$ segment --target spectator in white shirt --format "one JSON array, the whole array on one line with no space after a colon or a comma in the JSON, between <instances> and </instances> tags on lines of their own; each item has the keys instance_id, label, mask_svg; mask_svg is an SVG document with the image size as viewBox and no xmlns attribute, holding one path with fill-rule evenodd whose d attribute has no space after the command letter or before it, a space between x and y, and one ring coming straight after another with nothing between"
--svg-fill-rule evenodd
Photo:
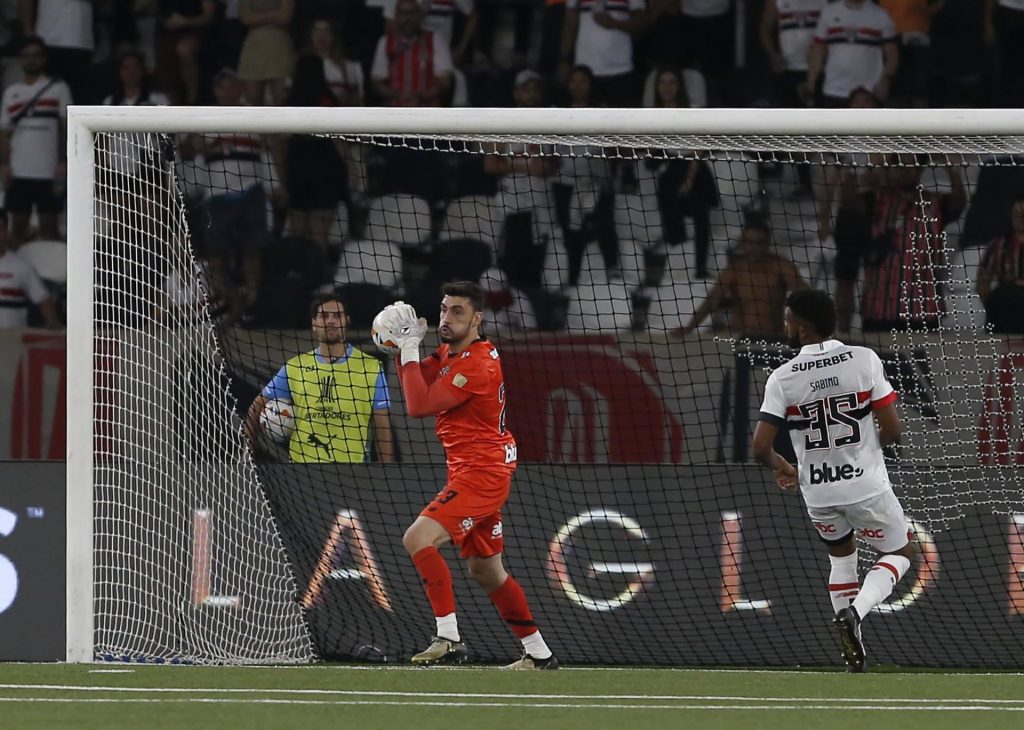
<instances>
[{"instance_id":1,"label":"spectator in white shirt","mask_svg":"<svg viewBox=\"0 0 1024 730\"><path fill-rule=\"evenodd\" d=\"M46 327L55 328L60 327L53 302L45 286L29 262L10 248L7 232L7 214L0 209L0 329L27 327L29 303L35 305L41 310Z\"/></svg>"},{"instance_id":2,"label":"spectator in white shirt","mask_svg":"<svg viewBox=\"0 0 1024 730\"><path fill-rule=\"evenodd\" d=\"M77 104L95 104L92 59L94 48L93 17L93 0L18 0L24 36L38 36L46 43L48 50L49 74L66 82Z\"/></svg>"},{"instance_id":3,"label":"spectator in white shirt","mask_svg":"<svg viewBox=\"0 0 1024 730\"><path fill-rule=\"evenodd\" d=\"M57 216L62 207L66 173L66 109L71 100L69 89L64 82L44 75L47 53L46 45L40 38L29 38L24 41L21 52L23 81L9 85L3 92L0 113L0 173L6 192L5 204L12 217L12 240L16 247L25 241L31 212L35 209L39 218L39 234L43 239L58 239Z\"/></svg>"},{"instance_id":4,"label":"spectator in white shirt","mask_svg":"<svg viewBox=\"0 0 1024 730\"><path fill-rule=\"evenodd\" d=\"M478 16L475 5L475 0L421 0L425 15L423 23L424 29L432 31L440 39L442 39L449 45L454 64L459 65L470 59L466 56L475 35L478 22ZM454 22L456 13L464 17L461 33L456 41L454 34Z\"/></svg>"},{"instance_id":5,"label":"spectator in white shirt","mask_svg":"<svg viewBox=\"0 0 1024 730\"><path fill-rule=\"evenodd\" d=\"M565 25L563 29L562 58L559 75L561 80L565 81L573 64L589 66L594 75L594 83L599 96L608 107L638 107L642 90L635 78L633 59L633 37L644 28L646 19L643 0L567 0Z\"/></svg>"},{"instance_id":6,"label":"spectator in white shirt","mask_svg":"<svg viewBox=\"0 0 1024 730\"><path fill-rule=\"evenodd\" d=\"M339 106L362 106L364 102L364 77L361 65L356 61L346 58L341 47L341 36L327 19L316 19L312 24L310 31L310 45L312 52L323 60L324 73L331 90Z\"/></svg>"},{"instance_id":7,"label":"spectator in white shirt","mask_svg":"<svg viewBox=\"0 0 1024 730\"><path fill-rule=\"evenodd\" d=\"M821 13L829 0L767 0L762 13L760 27L760 42L769 59L776 82L777 103L782 107L795 108L805 106L805 101L800 98L800 89L807 76L808 56Z\"/></svg>"},{"instance_id":8,"label":"spectator in white shirt","mask_svg":"<svg viewBox=\"0 0 1024 730\"><path fill-rule=\"evenodd\" d=\"M897 71L899 62L898 39L892 19L882 8L866 0L838 0L829 4L821 13L809 56L806 82L800 93L806 98L810 98L823 72L822 105L829 108L848 108L851 92L862 87L868 89L882 102L888 99L891 80Z\"/></svg>"}]
</instances>

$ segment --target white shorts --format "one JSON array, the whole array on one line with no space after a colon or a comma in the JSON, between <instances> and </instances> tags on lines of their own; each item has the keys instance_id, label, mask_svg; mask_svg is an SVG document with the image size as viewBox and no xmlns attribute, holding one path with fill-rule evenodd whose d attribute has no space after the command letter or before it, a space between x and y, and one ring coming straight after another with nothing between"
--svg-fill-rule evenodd
<instances>
[{"instance_id":1,"label":"white shorts","mask_svg":"<svg viewBox=\"0 0 1024 730\"><path fill-rule=\"evenodd\" d=\"M843 542L855 529L859 536L881 553L891 553L903 548L912 537L901 505L891 489L881 494L853 504L827 507L808 507L807 511L820 538L827 543Z\"/></svg>"}]
</instances>

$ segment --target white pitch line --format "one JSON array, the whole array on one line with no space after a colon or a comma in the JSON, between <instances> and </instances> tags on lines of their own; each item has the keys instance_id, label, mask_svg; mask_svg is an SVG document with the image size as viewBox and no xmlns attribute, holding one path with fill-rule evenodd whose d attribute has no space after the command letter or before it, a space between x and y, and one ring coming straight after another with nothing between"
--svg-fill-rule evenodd
<instances>
[{"instance_id":1,"label":"white pitch line","mask_svg":"<svg viewBox=\"0 0 1024 730\"><path fill-rule=\"evenodd\" d=\"M92 669L87 673L94 674L127 674L134 673L135 669Z\"/></svg>"},{"instance_id":2,"label":"white pitch line","mask_svg":"<svg viewBox=\"0 0 1024 730\"><path fill-rule=\"evenodd\" d=\"M597 695L571 694L431 692L366 690L350 690L299 688L294 689L274 688L213 688L159 687L153 688L92 685L4 684L0 684L0 689L126 693L139 694L213 694L292 695L321 695L347 697L383 697L432 698L512 700L582 700L605 701L610 700L661 701L723 701L742 702L854 704L866 701L897 704L923 701L921 697L893 697L871 698L847 697L783 697L712 695L657 695L603 694ZM944 705L959 704L1024 705L1024 699L968 698L934 698L926 701Z\"/></svg>"},{"instance_id":3,"label":"white pitch line","mask_svg":"<svg viewBox=\"0 0 1024 730\"><path fill-rule=\"evenodd\" d=\"M213 664L161 664L136 662L96 662L103 665L126 664L142 670L186 671L190 669L211 670L253 670L341 672L350 671L409 671L420 672L429 671L488 672L496 670L499 666L461 666L424 668L408 665L370 665L317 663L295 664L253 664L235 665ZM755 668L738 667L732 668L666 667L588 666L568 666L562 665L559 672L616 672L641 673L728 674L770 674L803 676L812 675L827 675L846 676L840 666L811 669ZM884 676L910 676L1001 677L1024 677L1024 672L1014 671L962 671L926 672L907 669L900 671L885 671ZM3 667L38 666L39 662L4 662Z\"/></svg>"},{"instance_id":4,"label":"white pitch line","mask_svg":"<svg viewBox=\"0 0 1024 730\"><path fill-rule=\"evenodd\" d=\"M241 704L303 706L400 706L466 708L602 709L643 710L712 710L716 711L827 710L842 709L852 711L921 712L1024 712L1024 707L1006 707L979 705L967 705L956 707L946 707L931 705L908 706L904 705L853 705L847 706L825 705L702 705L607 704L484 702L408 701L380 700L320 700L192 698L79 698L0 697L0 702L17 703L106 704Z\"/></svg>"}]
</instances>

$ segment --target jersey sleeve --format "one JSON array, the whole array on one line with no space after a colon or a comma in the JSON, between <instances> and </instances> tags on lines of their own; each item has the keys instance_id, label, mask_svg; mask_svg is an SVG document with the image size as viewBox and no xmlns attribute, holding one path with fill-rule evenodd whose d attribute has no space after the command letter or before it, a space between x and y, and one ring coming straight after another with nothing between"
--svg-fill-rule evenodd
<instances>
[{"instance_id":1,"label":"jersey sleeve","mask_svg":"<svg viewBox=\"0 0 1024 730\"><path fill-rule=\"evenodd\" d=\"M893 19L890 15L884 8L878 7L881 12L883 17L880 24L882 33L882 43L894 42L898 40L898 36Z\"/></svg>"},{"instance_id":2,"label":"jersey sleeve","mask_svg":"<svg viewBox=\"0 0 1024 730\"><path fill-rule=\"evenodd\" d=\"M435 41L433 45L434 63L434 70L435 76L452 72L454 66L452 56L447 44L435 36Z\"/></svg>"},{"instance_id":3,"label":"jersey sleeve","mask_svg":"<svg viewBox=\"0 0 1024 730\"><path fill-rule=\"evenodd\" d=\"M287 373L287 364L280 368L278 372L264 388L261 394L268 399L279 399L291 402L292 398Z\"/></svg>"},{"instance_id":4,"label":"jersey sleeve","mask_svg":"<svg viewBox=\"0 0 1024 730\"><path fill-rule=\"evenodd\" d=\"M373 410L389 410L391 406L390 394L386 370L382 367L378 373L372 405Z\"/></svg>"},{"instance_id":5,"label":"jersey sleeve","mask_svg":"<svg viewBox=\"0 0 1024 730\"><path fill-rule=\"evenodd\" d=\"M829 21L826 12L822 12L819 16L818 22L813 35L813 41L820 43L825 43L827 36L827 29Z\"/></svg>"},{"instance_id":6,"label":"jersey sleeve","mask_svg":"<svg viewBox=\"0 0 1024 730\"><path fill-rule=\"evenodd\" d=\"M870 372L871 382L871 405L873 409L882 408L895 402L898 396L888 379L881 361L877 354L872 351Z\"/></svg>"},{"instance_id":7,"label":"jersey sleeve","mask_svg":"<svg viewBox=\"0 0 1024 730\"><path fill-rule=\"evenodd\" d=\"M765 387L765 395L760 409L759 420L781 427L786 424L786 400L781 385L773 372L769 377Z\"/></svg>"}]
</instances>

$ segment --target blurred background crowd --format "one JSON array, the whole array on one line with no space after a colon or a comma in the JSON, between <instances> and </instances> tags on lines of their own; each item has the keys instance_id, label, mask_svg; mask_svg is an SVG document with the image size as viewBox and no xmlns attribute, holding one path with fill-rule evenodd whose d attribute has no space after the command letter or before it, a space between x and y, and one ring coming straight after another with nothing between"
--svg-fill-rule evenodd
<instances>
[{"instance_id":1,"label":"blurred background crowd","mask_svg":"<svg viewBox=\"0 0 1024 730\"><path fill-rule=\"evenodd\" d=\"M946 322L1024 332L1024 179L1012 157L980 169L973 158L851 158L839 167L818 156L716 154L713 150L573 148L492 145L467 154L453 146L392 139L388 145L281 134L167 136L151 147L110 138L98 164L110 174L96 194L112 210L108 254L137 241L148 220L163 214L152 170L173 164L186 203L192 245L220 317L231 323L266 328L307 326L309 297L326 286L344 291L355 327L364 327L381 304L403 296L431 316L441 281L465 277L485 284L492 323L502 327L583 330L663 330L686 336L701 327L766 338L779 336L784 292L810 284L828 287L837 297L843 331ZM0 171L8 220L0 240L0 326L59 325L66 166L64 121L68 104L145 105L567 107L1024 107L1024 0L347 0L0 0L0 53L4 86L0 127ZM197 274L152 267L165 307L180 299L181 279ZM948 277L955 263L967 281Z\"/></svg>"}]
</instances>

